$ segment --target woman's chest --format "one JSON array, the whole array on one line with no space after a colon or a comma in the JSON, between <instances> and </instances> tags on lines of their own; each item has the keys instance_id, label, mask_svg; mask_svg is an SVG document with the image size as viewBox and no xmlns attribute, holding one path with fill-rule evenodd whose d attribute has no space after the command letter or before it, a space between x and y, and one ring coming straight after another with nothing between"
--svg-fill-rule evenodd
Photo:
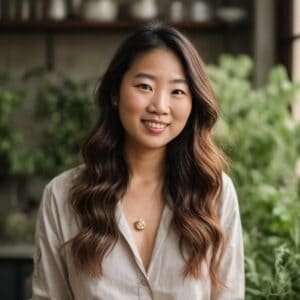
<instances>
[{"instance_id":1,"label":"woman's chest","mask_svg":"<svg viewBox=\"0 0 300 300\"><path fill-rule=\"evenodd\" d=\"M133 201L134 197L127 196L130 198L124 197L120 208L123 220L119 225L123 227L123 233L129 244L132 243L132 248L136 248L137 253L140 257L146 271L150 264L153 251L157 238L159 226L162 220L162 216L164 209L164 203L162 199L150 197L139 197L138 201Z\"/></svg>"},{"instance_id":2,"label":"woman's chest","mask_svg":"<svg viewBox=\"0 0 300 300\"><path fill-rule=\"evenodd\" d=\"M194 299L205 300L210 299L210 285L208 280L206 279L205 272L202 280L195 280L191 278L183 279L182 272L184 265L184 261L178 249L178 244L174 244L177 239L174 232L170 232L159 251L155 253L148 272L145 271L139 257L132 251L125 238L121 238L110 253L103 259L103 276L99 279L92 279L80 272L75 271L70 261L68 263L68 269L70 285L75 299L90 299L133 300L146 300L150 299L161 300L169 300Z\"/></svg>"}]
</instances>

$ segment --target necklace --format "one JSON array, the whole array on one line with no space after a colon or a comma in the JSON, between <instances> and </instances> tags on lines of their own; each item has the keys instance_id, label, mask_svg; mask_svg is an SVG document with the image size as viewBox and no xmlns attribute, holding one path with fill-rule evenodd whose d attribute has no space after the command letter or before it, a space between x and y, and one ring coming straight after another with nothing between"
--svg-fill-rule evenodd
<instances>
[{"instance_id":1,"label":"necklace","mask_svg":"<svg viewBox=\"0 0 300 300\"><path fill-rule=\"evenodd\" d=\"M141 218L139 218L134 224L136 230L140 231L144 230L146 226L146 222Z\"/></svg>"}]
</instances>

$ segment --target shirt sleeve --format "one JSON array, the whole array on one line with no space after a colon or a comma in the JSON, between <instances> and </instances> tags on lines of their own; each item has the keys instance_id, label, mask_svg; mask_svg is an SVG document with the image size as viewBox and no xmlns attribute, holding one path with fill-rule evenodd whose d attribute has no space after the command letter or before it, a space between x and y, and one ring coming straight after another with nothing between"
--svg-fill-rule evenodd
<instances>
[{"instance_id":1,"label":"shirt sleeve","mask_svg":"<svg viewBox=\"0 0 300 300\"><path fill-rule=\"evenodd\" d=\"M241 300L245 299L245 286L244 263L244 252L242 230L239 209L237 194L231 179L226 175L224 182L221 215L221 223L227 235L227 244L220 268L221 279L225 287L219 292L213 290L212 293L211 300Z\"/></svg>"},{"instance_id":2,"label":"shirt sleeve","mask_svg":"<svg viewBox=\"0 0 300 300\"><path fill-rule=\"evenodd\" d=\"M56 200L51 187L50 183L44 190L38 214L36 228L36 241L34 257L34 266L32 286L32 300L44 300L48 299L55 300L62 300L73 299L70 288L69 288L66 264L64 257L64 248L62 248L63 242L59 216Z\"/></svg>"}]
</instances>

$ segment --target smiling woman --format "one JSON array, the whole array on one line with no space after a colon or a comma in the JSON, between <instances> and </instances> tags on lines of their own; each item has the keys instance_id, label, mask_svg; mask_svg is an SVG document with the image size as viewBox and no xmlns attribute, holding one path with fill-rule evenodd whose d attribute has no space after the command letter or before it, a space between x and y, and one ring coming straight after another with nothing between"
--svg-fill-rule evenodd
<instances>
[{"instance_id":1,"label":"smiling woman","mask_svg":"<svg viewBox=\"0 0 300 300\"><path fill-rule=\"evenodd\" d=\"M39 212L36 235L36 250L33 283L33 299L153 299L157 300L178 299L244 299L244 278L242 233L236 193L230 178L225 174L226 160L213 141L212 131L218 118L218 107L201 58L190 41L174 28L157 23L143 26L125 40L113 58L97 90L97 103L101 113L96 124L86 138L82 148L84 164L61 174L54 178L45 188Z\"/></svg>"}]
</instances>

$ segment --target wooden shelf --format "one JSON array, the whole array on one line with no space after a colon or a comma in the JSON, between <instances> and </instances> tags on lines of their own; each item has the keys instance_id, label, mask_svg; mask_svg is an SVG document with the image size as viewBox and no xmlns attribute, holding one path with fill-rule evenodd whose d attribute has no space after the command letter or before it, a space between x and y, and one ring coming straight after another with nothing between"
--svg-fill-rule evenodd
<instances>
[{"instance_id":1,"label":"wooden shelf","mask_svg":"<svg viewBox=\"0 0 300 300\"><path fill-rule=\"evenodd\" d=\"M20 32L24 33L28 32L70 32L74 31L76 32L81 31L85 32L96 31L110 31L131 30L144 23L144 22L135 20L121 21L107 22L89 21L77 20L55 21L50 20L40 21L4 21L0 21L0 32ZM247 24L235 24L229 25L216 21L202 22L183 21L185 22L169 22L169 24L179 29L186 30L194 30L206 32L215 32L238 31L243 30L249 27Z\"/></svg>"},{"instance_id":2,"label":"wooden shelf","mask_svg":"<svg viewBox=\"0 0 300 300\"><path fill-rule=\"evenodd\" d=\"M4 20L0 21L0 34L29 34L36 33L44 35L46 46L46 61L45 65L48 70L53 70L55 65L54 60L54 40L56 34L65 33L79 34L102 33L109 33L122 32L136 29L140 25L144 24L146 21L132 20L119 20L111 22L88 21L80 19L69 19L71 20L57 21L50 20L36 21L16 21ZM226 24L218 21L200 22L185 21L183 22L165 22L168 24L182 30L198 34L212 34L229 35L241 32L243 33L251 30L251 27L249 23L242 23Z\"/></svg>"}]
</instances>

